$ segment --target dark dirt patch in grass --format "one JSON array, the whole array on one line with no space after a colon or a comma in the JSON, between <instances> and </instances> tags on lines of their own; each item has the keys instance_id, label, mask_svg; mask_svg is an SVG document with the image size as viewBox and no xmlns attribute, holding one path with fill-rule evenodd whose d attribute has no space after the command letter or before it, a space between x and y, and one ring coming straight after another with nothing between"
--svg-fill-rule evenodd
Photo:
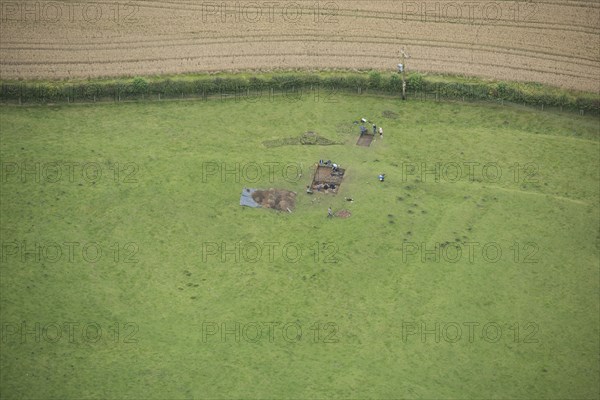
<instances>
[{"instance_id":1,"label":"dark dirt patch in grass","mask_svg":"<svg viewBox=\"0 0 600 400\"><path fill-rule=\"evenodd\" d=\"M315 132L309 131L297 137L284 138L280 139L266 141L262 142L265 147L270 148L285 146L296 145L318 145L322 146L335 145L340 145L344 143L334 141L322 136Z\"/></svg>"},{"instance_id":2,"label":"dark dirt patch in grass","mask_svg":"<svg viewBox=\"0 0 600 400\"><path fill-rule=\"evenodd\" d=\"M332 193L336 193L343 180L345 173L345 169L341 168L337 171L333 171L332 167L322 165L318 165L314 175L313 180L311 184L311 190L318 192Z\"/></svg>"},{"instance_id":3,"label":"dark dirt patch in grass","mask_svg":"<svg viewBox=\"0 0 600 400\"><path fill-rule=\"evenodd\" d=\"M372 142L374 138L374 135L370 134L365 134L360 136L356 144L360 146L369 147Z\"/></svg>"},{"instance_id":4,"label":"dark dirt patch in grass","mask_svg":"<svg viewBox=\"0 0 600 400\"><path fill-rule=\"evenodd\" d=\"M389 119L395 119L399 118L399 114L393 111L389 110L384 110L382 113L382 117Z\"/></svg>"},{"instance_id":5,"label":"dark dirt patch in grass","mask_svg":"<svg viewBox=\"0 0 600 400\"><path fill-rule=\"evenodd\" d=\"M336 212L335 215L337 217L344 218L348 218L351 216L351 212L348 210L344 210L346 209Z\"/></svg>"},{"instance_id":6,"label":"dark dirt patch in grass","mask_svg":"<svg viewBox=\"0 0 600 400\"><path fill-rule=\"evenodd\" d=\"M267 190L256 190L252 195L253 199L264 208L269 208L289 212L295 208L296 193L290 191L279 189L269 189Z\"/></svg>"}]
</instances>

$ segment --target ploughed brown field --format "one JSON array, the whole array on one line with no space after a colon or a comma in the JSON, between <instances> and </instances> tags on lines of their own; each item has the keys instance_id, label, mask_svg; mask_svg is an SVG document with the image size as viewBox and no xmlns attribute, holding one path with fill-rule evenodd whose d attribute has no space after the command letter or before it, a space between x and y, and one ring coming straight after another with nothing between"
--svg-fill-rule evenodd
<instances>
[{"instance_id":1,"label":"ploughed brown field","mask_svg":"<svg viewBox=\"0 0 600 400\"><path fill-rule=\"evenodd\" d=\"M3 79L28 78L75 78L225 71L295 69L367 69L394 70L400 61L399 50L402 45L412 57L407 64L409 70L464 74L508 80L535 81L552 85L590 91L600 91L600 5L599 1L559 0L521 2L513 1L445 1L317 0L229 1L162 1L146 0L142 1L100 1L78 2L69 1L1 2L0 29L0 74Z\"/></svg>"}]
</instances>

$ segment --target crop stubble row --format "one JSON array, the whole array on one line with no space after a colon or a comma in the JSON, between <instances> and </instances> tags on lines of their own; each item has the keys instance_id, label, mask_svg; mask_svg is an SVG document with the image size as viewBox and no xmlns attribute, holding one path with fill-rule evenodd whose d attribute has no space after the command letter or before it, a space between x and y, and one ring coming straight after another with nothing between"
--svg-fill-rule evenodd
<instances>
[{"instance_id":1,"label":"crop stubble row","mask_svg":"<svg viewBox=\"0 0 600 400\"><path fill-rule=\"evenodd\" d=\"M536 81L564 87L592 91L600 91L600 7L595 2L536 2L534 7L518 2L483 2L479 12L462 6L462 18L457 19L453 4L463 5L469 3L434 1L412 3L429 9L426 15L407 6L409 2L340 0L329 2L301 1L268 3L236 1L226 2L228 11L223 22L219 7L222 2L150 1L131 3L94 3L104 16L96 22L86 21L83 15L76 14L48 22L41 11L38 20L4 12L0 17L0 73L3 79L24 78L71 78L211 71L261 70L307 68L380 69L394 70L399 60L398 50L402 45L412 54L408 69L474 75L510 80ZM122 10L118 21L113 10L125 4L130 15L126 18ZM296 4L302 5L302 15L294 14ZM80 9L95 2L79 3ZM260 16L253 4L261 5ZM482 7L488 7L487 19Z\"/></svg>"}]
</instances>

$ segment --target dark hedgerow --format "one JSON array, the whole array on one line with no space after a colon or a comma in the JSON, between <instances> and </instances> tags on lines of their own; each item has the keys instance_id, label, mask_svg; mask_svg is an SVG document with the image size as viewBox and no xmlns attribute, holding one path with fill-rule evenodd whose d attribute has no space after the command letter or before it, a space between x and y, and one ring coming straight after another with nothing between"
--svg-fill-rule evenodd
<instances>
[{"instance_id":1,"label":"dark hedgerow","mask_svg":"<svg viewBox=\"0 0 600 400\"><path fill-rule=\"evenodd\" d=\"M355 74L348 76L346 80L347 88L350 89L355 90L360 89L364 89L368 88L369 84L369 78L364 76L365 75L358 75Z\"/></svg>"},{"instance_id":2,"label":"dark hedgerow","mask_svg":"<svg viewBox=\"0 0 600 400\"><path fill-rule=\"evenodd\" d=\"M400 77L396 74L392 74L389 79L388 86L388 91L392 93L399 92L402 90L402 82Z\"/></svg>"},{"instance_id":3,"label":"dark hedgerow","mask_svg":"<svg viewBox=\"0 0 600 400\"><path fill-rule=\"evenodd\" d=\"M407 88L408 88L412 91L421 91L425 89L424 81L422 75L418 73L412 73L406 78Z\"/></svg>"},{"instance_id":4,"label":"dark hedgerow","mask_svg":"<svg viewBox=\"0 0 600 400\"><path fill-rule=\"evenodd\" d=\"M302 83L298 76L294 75L276 75L271 78L270 85L271 83L271 88L275 89L279 89L281 90L298 88Z\"/></svg>"},{"instance_id":5,"label":"dark hedgerow","mask_svg":"<svg viewBox=\"0 0 600 400\"><path fill-rule=\"evenodd\" d=\"M199 96L207 96L212 94L217 91L215 84L213 80L205 79L198 79L192 82L192 87L193 93Z\"/></svg>"},{"instance_id":6,"label":"dark hedgerow","mask_svg":"<svg viewBox=\"0 0 600 400\"><path fill-rule=\"evenodd\" d=\"M188 79L157 78L151 79L140 77L107 81L70 82L66 81L46 82L2 82L0 88L0 102L39 103L95 101L109 100L120 101L132 99L142 99L147 95L153 98L178 98L182 96L201 96L234 94L239 95L250 92L273 90L277 92L292 93L308 89L348 90L355 93L367 89L398 95L402 89L402 78L398 73L384 74L377 71L366 73L321 75L310 73L281 74L266 78L259 76L244 78L235 76L211 78L207 77ZM451 79L445 80L429 80L421 74L413 72L406 75L407 91L408 95L422 93L444 99L499 100L533 106L553 106L575 111L582 110L596 114L600 113L600 99L598 95L584 93L578 94L555 89L545 89L542 85L531 83L499 82L462 82Z\"/></svg>"},{"instance_id":7,"label":"dark hedgerow","mask_svg":"<svg viewBox=\"0 0 600 400\"><path fill-rule=\"evenodd\" d=\"M137 77L133 79L133 80L128 86L127 90L129 94L136 95L142 95L147 93L148 88L148 84L146 80L141 77Z\"/></svg>"},{"instance_id":8,"label":"dark hedgerow","mask_svg":"<svg viewBox=\"0 0 600 400\"><path fill-rule=\"evenodd\" d=\"M369 88L374 89L381 89L381 85L382 81L381 74L377 71L371 71L369 74Z\"/></svg>"},{"instance_id":9,"label":"dark hedgerow","mask_svg":"<svg viewBox=\"0 0 600 400\"><path fill-rule=\"evenodd\" d=\"M249 88L253 90L262 90L268 88L269 85L267 81L259 77L250 77L248 83Z\"/></svg>"}]
</instances>

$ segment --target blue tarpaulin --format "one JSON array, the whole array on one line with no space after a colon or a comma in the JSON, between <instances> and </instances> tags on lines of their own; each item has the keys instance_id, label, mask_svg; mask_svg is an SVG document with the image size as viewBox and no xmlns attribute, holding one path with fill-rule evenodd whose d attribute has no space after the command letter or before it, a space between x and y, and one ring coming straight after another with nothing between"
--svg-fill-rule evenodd
<instances>
[{"instance_id":1,"label":"blue tarpaulin","mask_svg":"<svg viewBox=\"0 0 600 400\"><path fill-rule=\"evenodd\" d=\"M247 188L243 188L240 200L240 205L242 206L246 206L256 208L261 208L261 205L256 202L252 197L253 193L258 189Z\"/></svg>"}]
</instances>

